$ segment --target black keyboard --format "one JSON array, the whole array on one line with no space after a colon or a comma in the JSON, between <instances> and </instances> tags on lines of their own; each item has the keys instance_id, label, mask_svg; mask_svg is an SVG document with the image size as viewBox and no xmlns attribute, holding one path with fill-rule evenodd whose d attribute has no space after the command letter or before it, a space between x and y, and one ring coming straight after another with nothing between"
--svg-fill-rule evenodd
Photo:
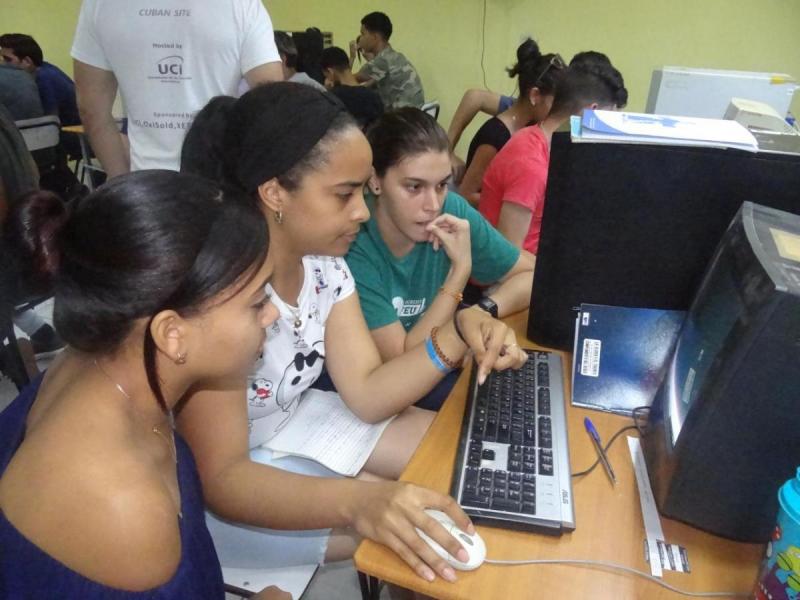
<instances>
[{"instance_id":1,"label":"black keyboard","mask_svg":"<svg viewBox=\"0 0 800 600\"><path fill-rule=\"evenodd\" d=\"M526 350L530 358L521 369L490 373L482 387L477 384L477 367L473 367L451 492L464 509L476 522L557 534L575 529L573 509L561 356L550 352Z\"/></svg>"}]
</instances>

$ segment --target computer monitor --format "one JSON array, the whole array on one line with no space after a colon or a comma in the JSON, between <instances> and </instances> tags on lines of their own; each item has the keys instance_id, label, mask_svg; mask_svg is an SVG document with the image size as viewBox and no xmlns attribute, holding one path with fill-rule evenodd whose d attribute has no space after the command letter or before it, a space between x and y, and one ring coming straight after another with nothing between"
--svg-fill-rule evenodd
<instances>
[{"instance_id":1,"label":"computer monitor","mask_svg":"<svg viewBox=\"0 0 800 600\"><path fill-rule=\"evenodd\" d=\"M794 93L798 86L795 79L787 74L710 69L702 69L674 66L665 66L653 71L646 108L646 112L655 114L698 117L722 119L732 98L737 97L766 103L781 115L785 117L789 109Z\"/></svg>"},{"instance_id":2,"label":"computer monitor","mask_svg":"<svg viewBox=\"0 0 800 600\"><path fill-rule=\"evenodd\" d=\"M758 199L761 204L800 214L800 156L705 148L599 143L572 143L566 132L553 135L547 192L532 291L528 338L544 346L571 351L574 339L575 308L584 303L634 307L687 310L717 243L743 201Z\"/></svg>"},{"instance_id":3,"label":"computer monitor","mask_svg":"<svg viewBox=\"0 0 800 600\"><path fill-rule=\"evenodd\" d=\"M800 416L797 387L800 376L800 216L746 202L737 213L719 245L685 319L664 379L654 399L643 446L653 491L661 513L719 535L746 542L767 542L778 510L777 491L783 481L792 477L800 461Z\"/></svg>"}]
</instances>

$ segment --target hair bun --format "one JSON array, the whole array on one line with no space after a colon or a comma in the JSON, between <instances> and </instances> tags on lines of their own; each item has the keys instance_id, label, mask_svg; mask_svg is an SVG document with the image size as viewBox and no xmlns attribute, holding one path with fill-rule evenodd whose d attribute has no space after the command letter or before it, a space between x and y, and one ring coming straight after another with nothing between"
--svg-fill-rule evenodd
<instances>
[{"instance_id":1,"label":"hair bun","mask_svg":"<svg viewBox=\"0 0 800 600\"><path fill-rule=\"evenodd\" d=\"M522 42L516 51L517 63L512 67L507 70L509 77L514 78L519 74L523 65L530 61L537 61L542 55L539 47L536 41L529 37Z\"/></svg>"},{"instance_id":2,"label":"hair bun","mask_svg":"<svg viewBox=\"0 0 800 600\"><path fill-rule=\"evenodd\" d=\"M61 234L68 217L66 208L60 197L50 191L39 190L23 195L14 206L4 227L4 251L15 253L16 272L26 286L38 291L49 286L59 267L61 259Z\"/></svg>"},{"instance_id":3,"label":"hair bun","mask_svg":"<svg viewBox=\"0 0 800 600\"><path fill-rule=\"evenodd\" d=\"M520 62L524 62L530 60L538 60L541 56L541 51L536 41L531 38L526 38L518 48L517 51L517 60Z\"/></svg>"}]
</instances>

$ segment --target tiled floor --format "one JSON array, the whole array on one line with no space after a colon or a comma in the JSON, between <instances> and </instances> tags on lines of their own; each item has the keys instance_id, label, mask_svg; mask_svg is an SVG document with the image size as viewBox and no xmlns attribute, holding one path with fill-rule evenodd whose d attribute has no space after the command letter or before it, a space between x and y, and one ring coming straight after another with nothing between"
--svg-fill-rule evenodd
<instances>
[{"instance_id":1,"label":"tiled floor","mask_svg":"<svg viewBox=\"0 0 800 600\"><path fill-rule=\"evenodd\" d=\"M302 596L302 600L358 600L361 595L357 576L352 561L344 561L323 566L318 570L306 591ZM11 381L4 377L0 376L0 410L6 407L16 396L17 392L15 387ZM36 311L49 323L52 318L52 303L43 303ZM388 599L388 593L385 588L381 595L381 599ZM46 368L48 361L39 361L40 368ZM228 593L227 600L233 600L239 597ZM22 332L16 332L21 336Z\"/></svg>"}]
</instances>

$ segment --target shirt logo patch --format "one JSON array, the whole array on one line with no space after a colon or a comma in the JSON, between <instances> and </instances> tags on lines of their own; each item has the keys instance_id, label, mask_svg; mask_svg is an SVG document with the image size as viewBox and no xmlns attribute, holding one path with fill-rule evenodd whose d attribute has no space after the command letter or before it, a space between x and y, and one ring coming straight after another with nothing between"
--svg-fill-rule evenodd
<instances>
[{"instance_id":1,"label":"shirt logo patch","mask_svg":"<svg viewBox=\"0 0 800 600\"><path fill-rule=\"evenodd\" d=\"M426 298L405 300L400 296L393 298L392 303L399 318L416 316L424 312L426 300Z\"/></svg>"}]
</instances>

